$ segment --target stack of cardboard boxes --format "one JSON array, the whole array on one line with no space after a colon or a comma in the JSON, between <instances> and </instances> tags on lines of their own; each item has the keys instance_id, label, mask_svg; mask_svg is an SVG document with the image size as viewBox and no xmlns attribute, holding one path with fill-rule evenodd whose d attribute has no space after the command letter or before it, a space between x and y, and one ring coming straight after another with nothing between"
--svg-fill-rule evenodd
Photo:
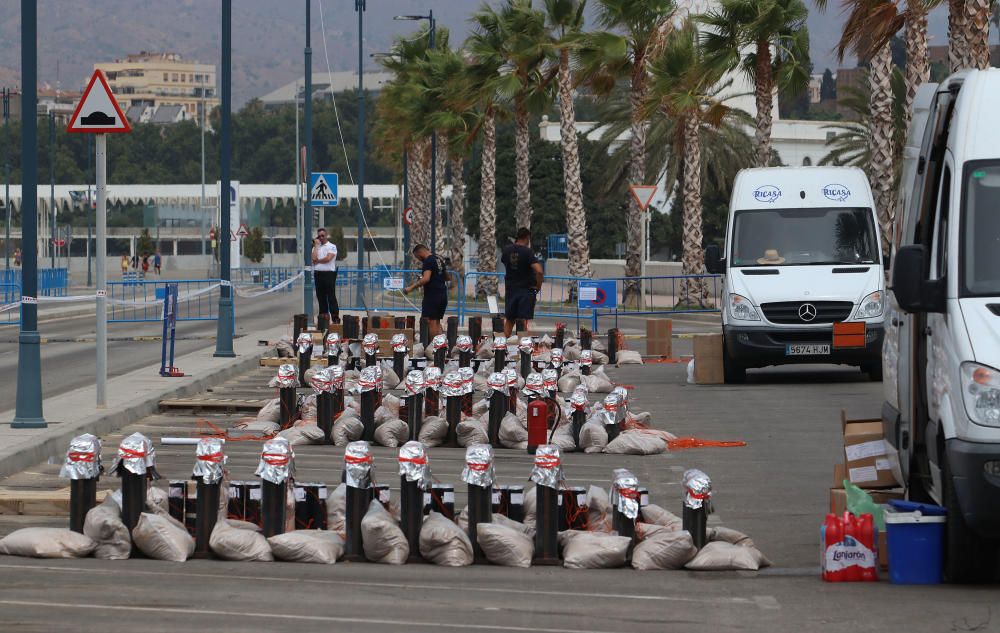
<instances>
[{"instance_id":1,"label":"stack of cardboard boxes","mask_svg":"<svg viewBox=\"0 0 1000 633\"><path fill-rule=\"evenodd\" d=\"M700 334L694 336L693 342L694 360L694 380L696 384L723 384L725 381L723 361L723 334Z\"/></svg>"},{"instance_id":2,"label":"stack of cardboard boxes","mask_svg":"<svg viewBox=\"0 0 1000 633\"><path fill-rule=\"evenodd\" d=\"M669 319L646 319L646 355L667 358L672 358L672 321Z\"/></svg>"},{"instance_id":3,"label":"stack of cardboard boxes","mask_svg":"<svg viewBox=\"0 0 1000 633\"><path fill-rule=\"evenodd\" d=\"M841 417L844 444L843 461L834 466L833 486L830 491L830 511L838 516L847 510L847 499L843 481L848 480L854 485L865 490L877 504L887 504L891 499L904 499L905 491L901 486L901 475L896 451L884 438L881 419L848 419L846 412L842 410ZM879 562L881 567L887 568L887 555L885 530L879 533Z\"/></svg>"}]
</instances>

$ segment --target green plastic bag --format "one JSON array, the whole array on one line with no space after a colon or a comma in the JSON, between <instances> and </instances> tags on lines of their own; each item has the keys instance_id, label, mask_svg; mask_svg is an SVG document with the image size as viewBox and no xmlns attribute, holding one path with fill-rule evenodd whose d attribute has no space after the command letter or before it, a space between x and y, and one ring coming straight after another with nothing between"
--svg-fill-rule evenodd
<instances>
[{"instance_id":1,"label":"green plastic bag","mask_svg":"<svg viewBox=\"0 0 1000 633\"><path fill-rule=\"evenodd\" d=\"M862 489L853 484L849 480L844 480L844 485L846 492L846 496L847 508L850 513L858 517L864 514L872 514L875 526L881 531L885 530L884 510L882 506L875 503L870 495Z\"/></svg>"}]
</instances>

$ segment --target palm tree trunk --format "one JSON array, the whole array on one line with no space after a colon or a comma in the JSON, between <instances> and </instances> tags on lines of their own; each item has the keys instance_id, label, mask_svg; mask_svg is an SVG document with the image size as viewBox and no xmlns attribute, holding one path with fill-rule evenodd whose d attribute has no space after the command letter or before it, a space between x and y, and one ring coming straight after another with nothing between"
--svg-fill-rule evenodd
<instances>
[{"instance_id":1,"label":"palm tree trunk","mask_svg":"<svg viewBox=\"0 0 1000 633\"><path fill-rule=\"evenodd\" d=\"M515 145L516 171L516 228L525 227L530 229L532 214L530 195L530 144L529 113L523 101L519 100L515 107L515 122L516 126Z\"/></svg>"},{"instance_id":2,"label":"palm tree trunk","mask_svg":"<svg viewBox=\"0 0 1000 633\"><path fill-rule=\"evenodd\" d=\"M465 200L464 161L461 156L452 156L451 161L451 167L452 201L450 217L450 230L452 241L450 252L451 262L451 267L459 276L464 278L465 271L464 256L466 229L464 220Z\"/></svg>"},{"instance_id":3,"label":"palm tree trunk","mask_svg":"<svg viewBox=\"0 0 1000 633\"><path fill-rule=\"evenodd\" d=\"M904 129L908 129L912 114L913 103L918 87L930 80L930 70L928 54L927 29L928 25L926 9L922 3L916 2L908 6L909 13L905 26L905 44L907 60L905 72L906 88L906 101L904 111ZM898 158L902 148L898 148L896 153Z\"/></svg>"},{"instance_id":4,"label":"palm tree trunk","mask_svg":"<svg viewBox=\"0 0 1000 633\"><path fill-rule=\"evenodd\" d=\"M644 58L637 51L632 73L630 94L631 122L630 158L628 172L629 184L646 184L646 125L641 112L646 96L646 66ZM639 277L641 272L643 212L631 192L626 192L627 211L626 225L625 277ZM637 281L624 283L623 294L623 304L627 307L639 307L640 299L639 292L640 286Z\"/></svg>"},{"instance_id":5,"label":"palm tree trunk","mask_svg":"<svg viewBox=\"0 0 1000 633\"><path fill-rule=\"evenodd\" d=\"M436 202L435 228L436 234L436 243L433 248L435 253L442 252L445 237L443 220L444 212L446 208L443 193L444 193L446 169L448 162L448 152L442 147L441 140L441 135L439 134L438 150L436 156L436 184L435 188Z\"/></svg>"},{"instance_id":6,"label":"palm tree trunk","mask_svg":"<svg viewBox=\"0 0 1000 633\"><path fill-rule=\"evenodd\" d=\"M683 239L682 271L684 275L704 275L703 230L701 188L701 157L699 131L699 121L697 116L688 116L683 122L683 170L682 179ZM705 308L709 303L707 292L703 279L697 278L683 283L679 303L689 306L696 304Z\"/></svg>"},{"instance_id":7,"label":"palm tree trunk","mask_svg":"<svg viewBox=\"0 0 1000 633\"><path fill-rule=\"evenodd\" d=\"M774 84L770 45L767 41L757 41L755 71L756 77L755 88L756 122L755 129L756 167L768 167L771 160L771 136L773 120L773 96Z\"/></svg>"},{"instance_id":8,"label":"palm tree trunk","mask_svg":"<svg viewBox=\"0 0 1000 633\"><path fill-rule=\"evenodd\" d=\"M895 177L894 160L894 125L892 112L893 96L891 85L892 62L890 45L887 43L879 49L871 59L869 80L871 87L870 105L871 119L870 123L871 135L871 181L882 234L882 250L884 256L888 255L894 208Z\"/></svg>"},{"instance_id":9,"label":"palm tree trunk","mask_svg":"<svg viewBox=\"0 0 1000 633\"><path fill-rule=\"evenodd\" d=\"M971 67L971 62L969 56L970 49L967 16L965 8L966 0L948 0L948 47L950 71L952 72Z\"/></svg>"},{"instance_id":10,"label":"palm tree trunk","mask_svg":"<svg viewBox=\"0 0 1000 633\"><path fill-rule=\"evenodd\" d=\"M497 261L496 220L496 132L495 114L491 106L485 112L482 128L483 139L481 175L480 228L478 247L479 261L478 272L495 273ZM496 294L498 285L496 277L491 275L478 276L476 295L478 297Z\"/></svg>"},{"instance_id":11,"label":"palm tree trunk","mask_svg":"<svg viewBox=\"0 0 1000 633\"><path fill-rule=\"evenodd\" d=\"M992 11L991 0L965 0L964 4L965 16L966 40L968 44L968 67L983 70L990 68L989 31L989 23Z\"/></svg>"},{"instance_id":12,"label":"palm tree trunk","mask_svg":"<svg viewBox=\"0 0 1000 633\"><path fill-rule=\"evenodd\" d=\"M586 211L584 206L575 120L575 109L572 92L572 79L569 63L569 51L564 49L560 51L558 79L561 138L569 250L568 258L569 274L576 277L592 277L593 273L590 263Z\"/></svg>"},{"instance_id":13,"label":"palm tree trunk","mask_svg":"<svg viewBox=\"0 0 1000 633\"><path fill-rule=\"evenodd\" d=\"M411 229L413 244L429 244L430 234L429 213L431 196L430 173L430 139L422 139L414 143L411 153L410 170L410 180L411 192L410 199L414 212L414 219ZM418 259L412 258L411 265L420 268Z\"/></svg>"}]
</instances>

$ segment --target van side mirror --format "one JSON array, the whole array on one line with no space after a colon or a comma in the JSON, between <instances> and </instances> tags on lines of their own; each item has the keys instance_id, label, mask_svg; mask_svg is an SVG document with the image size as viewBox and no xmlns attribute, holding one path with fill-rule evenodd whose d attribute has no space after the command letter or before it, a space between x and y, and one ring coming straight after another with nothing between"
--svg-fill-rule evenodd
<instances>
[{"instance_id":1,"label":"van side mirror","mask_svg":"<svg viewBox=\"0 0 1000 633\"><path fill-rule=\"evenodd\" d=\"M716 244L709 244L705 250L705 264L707 272L711 274L720 274L724 273L724 268L722 260L721 251L720 247Z\"/></svg>"},{"instance_id":2,"label":"van side mirror","mask_svg":"<svg viewBox=\"0 0 1000 633\"><path fill-rule=\"evenodd\" d=\"M898 250L892 270L892 289L896 299L901 308L908 313L945 312L945 293L946 287L944 279L930 280L925 278L926 260L926 253L924 245L907 245Z\"/></svg>"}]
</instances>

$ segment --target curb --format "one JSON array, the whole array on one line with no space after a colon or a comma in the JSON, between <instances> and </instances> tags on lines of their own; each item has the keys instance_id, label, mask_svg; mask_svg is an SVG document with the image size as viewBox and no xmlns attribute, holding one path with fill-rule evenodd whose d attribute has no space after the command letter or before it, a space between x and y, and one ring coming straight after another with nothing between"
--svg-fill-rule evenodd
<instances>
[{"instance_id":1,"label":"curb","mask_svg":"<svg viewBox=\"0 0 1000 633\"><path fill-rule=\"evenodd\" d=\"M260 348L260 351L238 357L234 362L209 371L204 375L184 385L154 394L141 401L116 410L67 422L53 424L42 432L46 434L31 445L26 446L7 456L0 456L0 477L6 477L42 462L52 456L64 453L71 439L85 431L100 436L110 433L158 411L160 399L194 395L258 366L259 360L270 348Z\"/></svg>"}]
</instances>

